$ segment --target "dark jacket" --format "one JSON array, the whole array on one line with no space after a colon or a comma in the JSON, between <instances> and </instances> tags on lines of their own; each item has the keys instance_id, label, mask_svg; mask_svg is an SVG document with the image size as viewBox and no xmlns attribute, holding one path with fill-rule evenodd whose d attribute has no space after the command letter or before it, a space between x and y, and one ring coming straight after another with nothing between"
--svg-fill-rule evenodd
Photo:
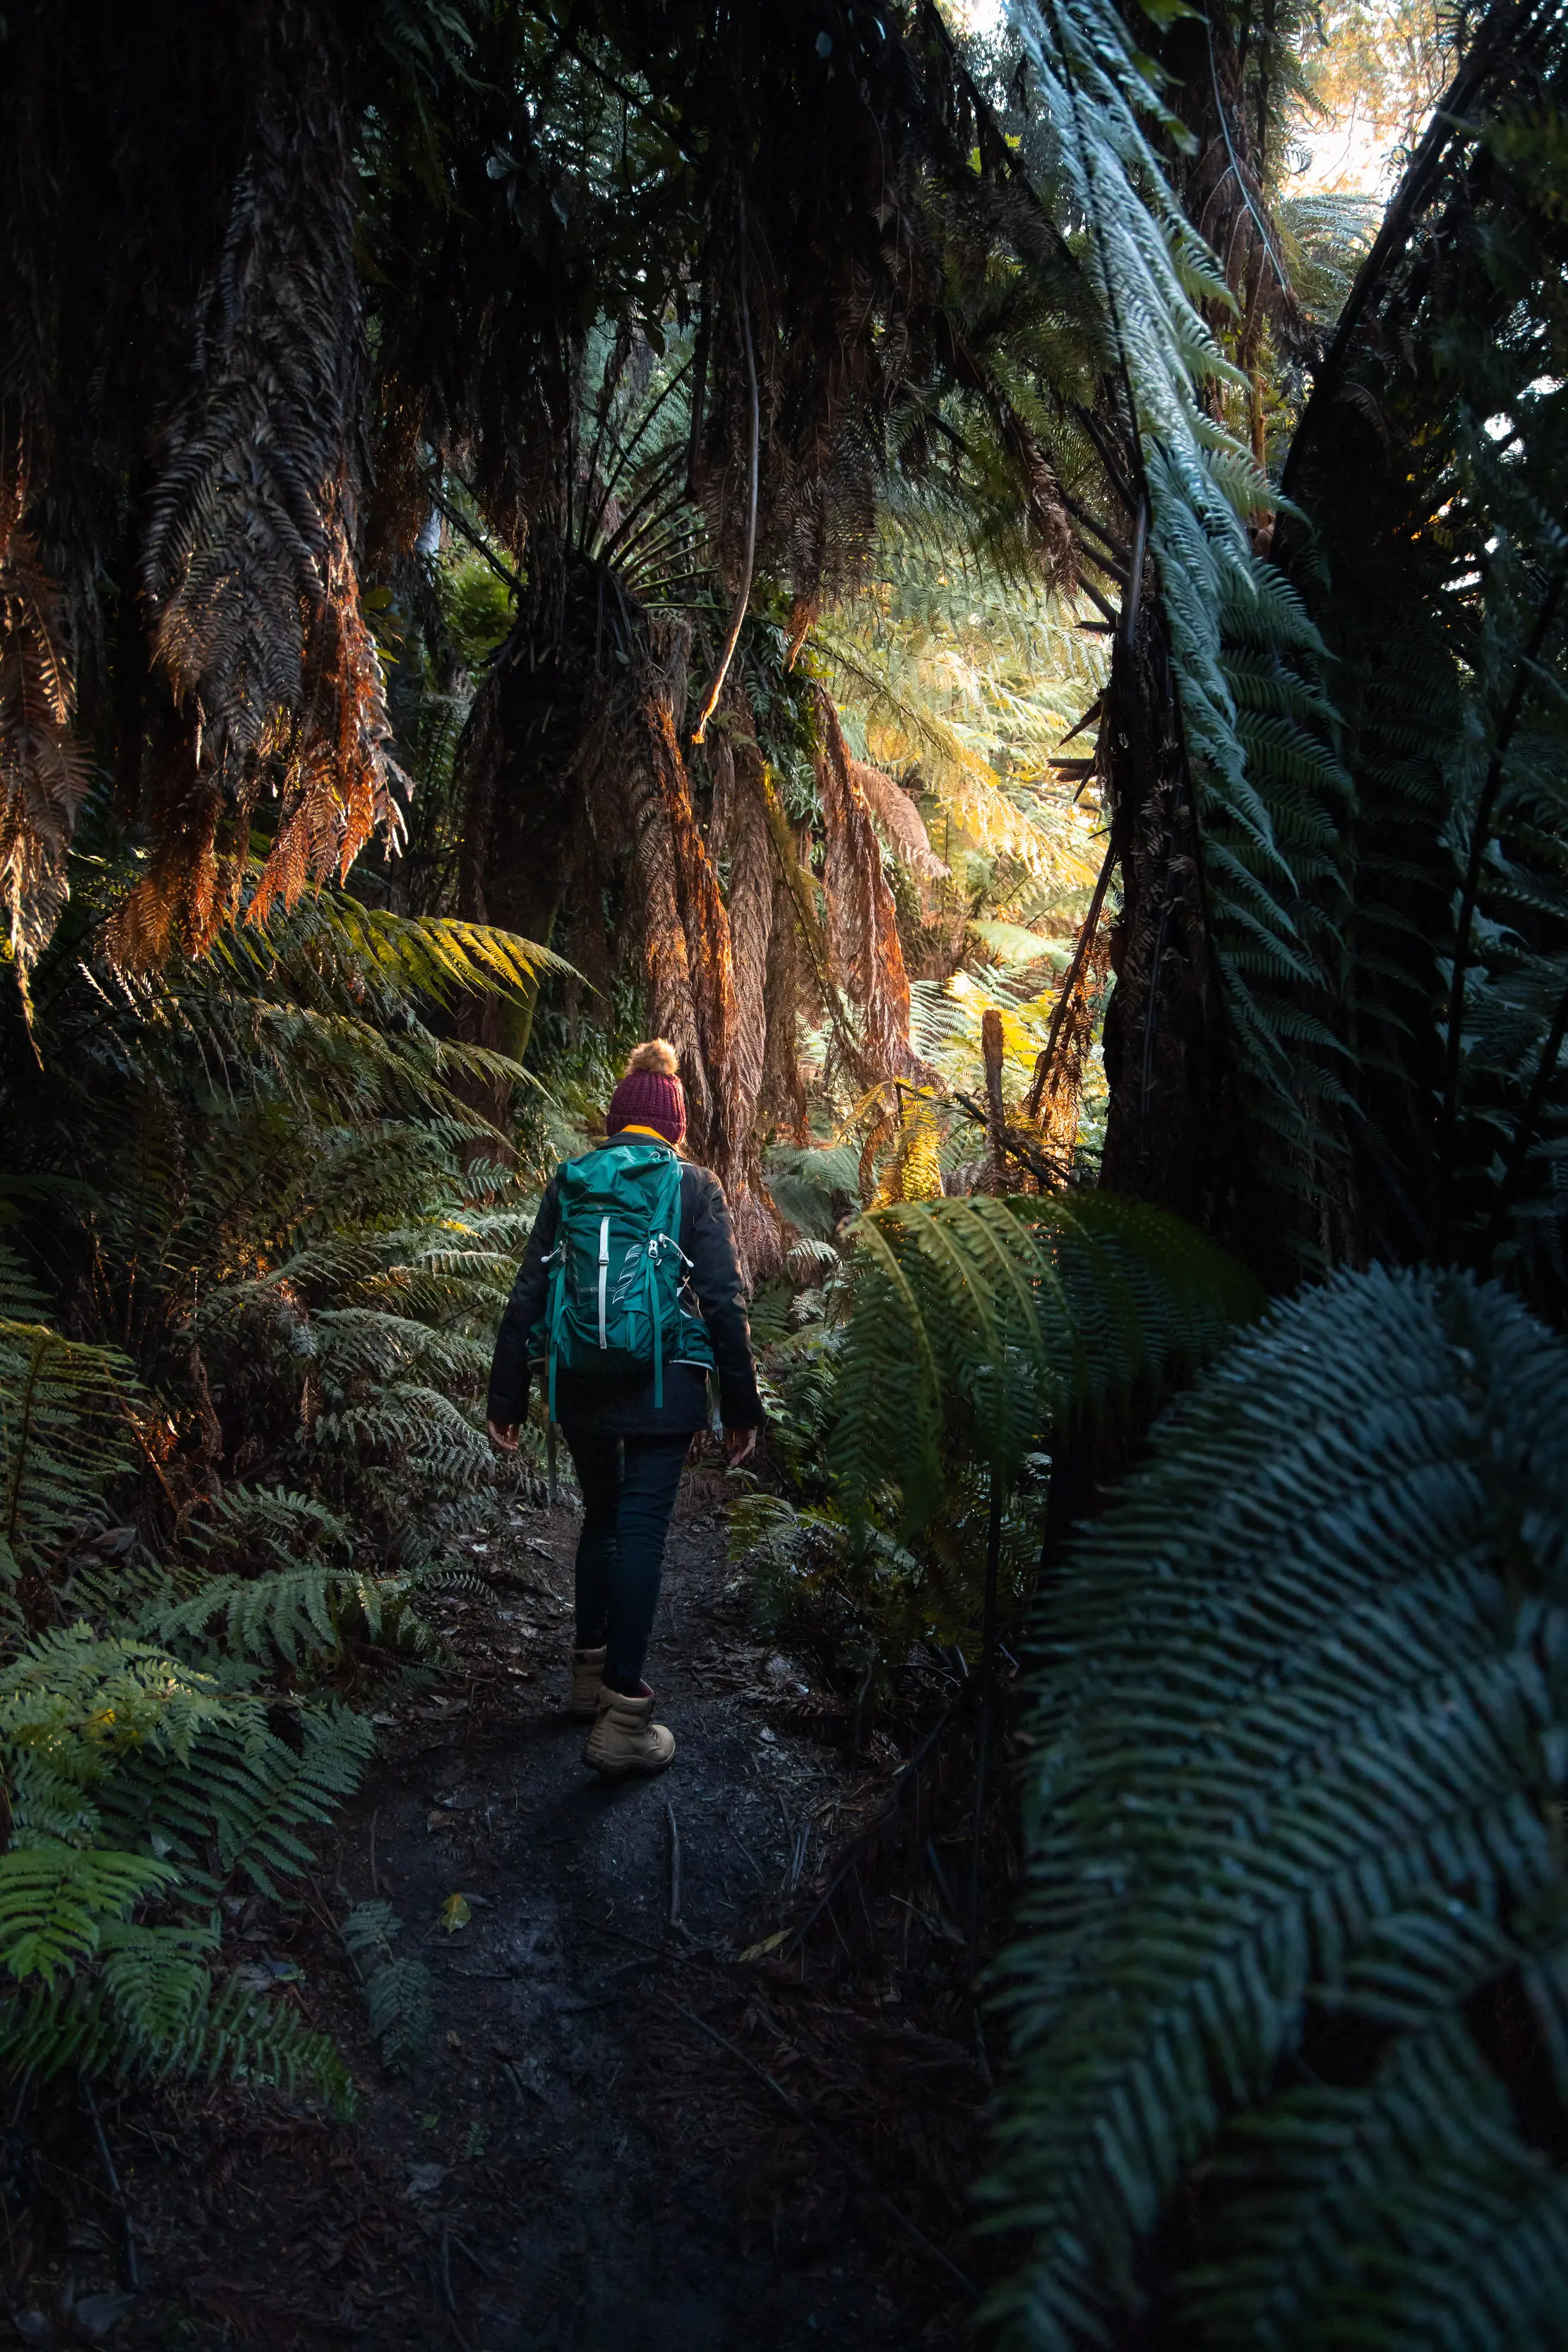
<instances>
[{"instance_id":1,"label":"dark jacket","mask_svg":"<svg viewBox=\"0 0 1568 2352\"><path fill-rule=\"evenodd\" d=\"M732 1430L760 1426L765 1417L758 1391L740 1274L727 1205L717 1178L692 1162L682 1167L680 1247L692 1263L689 1277L716 1360L722 1422ZM664 1368L664 1407L654 1407L653 1370L615 1380L559 1369L557 1402L558 1418L565 1430L621 1435L677 1435L702 1428L708 1421L707 1376L695 1366L671 1362ZM529 1381L528 1338L544 1311L548 1281L544 1262L556 1244L559 1227L558 1183L553 1177L546 1191L497 1336L489 1387L488 1417L500 1427L517 1423L526 1412Z\"/></svg>"}]
</instances>

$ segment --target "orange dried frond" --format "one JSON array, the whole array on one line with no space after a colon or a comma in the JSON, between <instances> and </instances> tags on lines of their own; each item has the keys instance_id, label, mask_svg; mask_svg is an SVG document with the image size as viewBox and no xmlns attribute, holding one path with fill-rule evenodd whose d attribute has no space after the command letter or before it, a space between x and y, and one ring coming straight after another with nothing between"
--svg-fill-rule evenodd
<instances>
[{"instance_id":1,"label":"orange dried frond","mask_svg":"<svg viewBox=\"0 0 1568 2352\"><path fill-rule=\"evenodd\" d=\"M67 896L66 852L89 782L89 758L73 735L74 688L68 651L63 595L41 562L36 543L23 526L26 488L18 468L0 488L0 903L4 906L9 950L26 1004L28 972L54 930Z\"/></svg>"}]
</instances>

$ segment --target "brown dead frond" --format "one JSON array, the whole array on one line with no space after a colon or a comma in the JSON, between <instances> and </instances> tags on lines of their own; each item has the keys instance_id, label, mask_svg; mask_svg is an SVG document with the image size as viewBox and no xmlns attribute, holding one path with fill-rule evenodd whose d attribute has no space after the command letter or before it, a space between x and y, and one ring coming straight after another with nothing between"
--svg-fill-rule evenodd
<instances>
[{"instance_id":1,"label":"brown dead frond","mask_svg":"<svg viewBox=\"0 0 1568 2352\"><path fill-rule=\"evenodd\" d=\"M249 144L235 178L222 254L200 306L192 381L162 431L141 562L153 660L188 725L174 776L154 776L150 807L152 861L116 930L128 958L165 951L174 937L198 950L233 909L251 813L269 785L282 804L254 915L293 903L308 881L341 873L375 829L397 833L381 663L362 614L353 552L358 528L358 452L366 359L353 251L354 204L338 59L308 8L280 6L269 26ZM236 838L226 860L215 845L225 826Z\"/></svg>"},{"instance_id":2,"label":"brown dead frond","mask_svg":"<svg viewBox=\"0 0 1568 2352\"><path fill-rule=\"evenodd\" d=\"M1093 1038L1095 1012L1109 973L1109 942L1104 923L1097 923L1064 978L1065 999L1053 1020L1053 1039L1049 1056L1043 1055L1030 1096L1029 1111L1049 1155L1070 1167L1077 1140L1080 1109L1085 1066Z\"/></svg>"},{"instance_id":3,"label":"brown dead frond","mask_svg":"<svg viewBox=\"0 0 1568 2352\"><path fill-rule=\"evenodd\" d=\"M68 658L62 598L23 524L24 491L19 467L0 488L0 891L12 955L26 995L27 971L52 932L66 898L66 850L88 781L88 759L72 733L74 687Z\"/></svg>"},{"instance_id":4,"label":"brown dead frond","mask_svg":"<svg viewBox=\"0 0 1568 2352\"><path fill-rule=\"evenodd\" d=\"M881 768L852 759L849 763L851 774L884 833L896 856L924 882L946 878L952 870L934 853L923 819L910 796Z\"/></svg>"},{"instance_id":5,"label":"brown dead frond","mask_svg":"<svg viewBox=\"0 0 1568 2352\"><path fill-rule=\"evenodd\" d=\"M814 696L817 720L816 767L823 814L828 943L831 975L860 1015L862 1051L868 1076L923 1075L909 1045L910 996L892 894L883 872L881 847L831 698L819 687Z\"/></svg>"},{"instance_id":6,"label":"brown dead frond","mask_svg":"<svg viewBox=\"0 0 1568 2352\"><path fill-rule=\"evenodd\" d=\"M800 1062L799 1039L802 1022L821 1013L813 985L811 965L801 938L796 900L783 874L775 875L773 909L765 988L765 1056L758 1108L758 1124L768 1130L785 1130L802 1148L810 1139L807 1096Z\"/></svg>"},{"instance_id":7,"label":"brown dead frond","mask_svg":"<svg viewBox=\"0 0 1568 2352\"><path fill-rule=\"evenodd\" d=\"M769 972L774 955L779 886L768 820L766 767L749 729L715 760L716 783L728 768L723 811L728 859L728 908L735 995L734 1056L736 1161L728 1181L737 1239L748 1278L753 1281L778 1269L782 1261L782 1234L762 1177L758 1115L766 1087L769 1037ZM793 955L793 940L778 943L786 961ZM789 1045L794 1048L794 1012L790 1005Z\"/></svg>"},{"instance_id":8,"label":"brown dead frond","mask_svg":"<svg viewBox=\"0 0 1568 2352\"><path fill-rule=\"evenodd\" d=\"M145 869L106 926L105 945L111 961L126 971L146 971L160 966L176 950L204 953L223 924L236 916L247 864L249 812L256 789L256 762L246 762L243 783L234 790L222 761L204 757L199 709L163 711L141 813L153 839Z\"/></svg>"},{"instance_id":9,"label":"brown dead frond","mask_svg":"<svg viewBox=\"0 0 1568 2352\"><path fill-rule=\"evenodd\" d=\"M742 1126L749 1129L762 1087L768 1029L767 980L774 926L775 871L764 797L766 786L765 766L754 742L738 744L734 756L736 793L730 849L728 905L735 987L735 1080Z\"/></svg>"},{"instance_id":10,"label":"brown dead frond","mask_svg":"<svg viewBox=\"0 0 1568 2352\"><path fill-rule=\"evenodd\" d=\"M723 1175L734 1166L737 1141L734 1067L735 995L729 921L712 862L698 828L676 724L672 680L652 672L641 713L641 756L631 762L626 787L632 822L633 888L630 903L640 935L651 1022L678 1049L686 1096L690 1150Z\"/></svg>"},{"instance_id":11,"label":"brown dead frond","mask_svg":"<svg viewBox=\"0 0 1568 2352\"><path fill-rule=\"evenodd\" d=\"M403 824L393 784L404 781L389 753L391 736L381 660L363 614L340 502L328 525L327 595L311 617L305 667L311 695L290 745L282 816L248 918L262 923L274 905L293 906L309 879L335 873L342 880L361 849L378 833L395 843Z\"/></svg>"}]
</instances>

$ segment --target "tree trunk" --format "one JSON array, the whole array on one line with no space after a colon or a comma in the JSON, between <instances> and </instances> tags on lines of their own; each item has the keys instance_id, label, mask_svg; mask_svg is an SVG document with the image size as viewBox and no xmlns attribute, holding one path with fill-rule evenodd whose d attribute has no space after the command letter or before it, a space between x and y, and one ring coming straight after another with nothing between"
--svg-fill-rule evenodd
<instances>
[{"instance_id":1,"label":"tree trunk","mask_svg":"<svg viewBox=\"0 0 1568 2352\"><path fill-rule=\"evenodd\" d=\"M1104 1027L1104 1061L1111 1094L1102 1178L1105 1189L1175 1210L1207 1231L1232 1221L1222 1212L1228 1175L1239 1163L1225 1145L1230 1113L1224 1076L1222 1013L1208 946L1197 829L1164 620L1149 558L1127 635L1118 635L1104 721L1113 805L1113 833L1123 879L1123 907L1111 938L1115 983Z\"/></svg>"}]
</instances>

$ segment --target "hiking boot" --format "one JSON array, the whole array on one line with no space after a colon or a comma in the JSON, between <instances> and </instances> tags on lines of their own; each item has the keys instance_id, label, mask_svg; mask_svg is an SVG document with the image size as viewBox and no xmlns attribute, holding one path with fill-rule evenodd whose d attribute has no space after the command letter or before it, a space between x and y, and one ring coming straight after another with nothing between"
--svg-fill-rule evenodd
<instances>
[{"instance_id":1,"label":"hiking boot","mask_svg":"<svg viewBox=\"0 0 1568 2352\"><path fill-rule=\"evenodd\" d=\"M602 1645L594 1649L573 1649L571 1653L571 1693L568 1711L574 1717L584 1720L592 1720L597 1711L606 1650Z\"/></svg>"},{"instance_id":2,"label":"hiking boot","mask_svg":"<svg viewBox=\"0 0 1568 2352\"><path fill-rule=\"evenodd\" d=\"M617 1778L631 1774L653 1775L666 1768L674 1757L675 1742L668 1728L652 1721L654 1695L646 1687L635 1697L601 1686L595 1724L583 1752L583 1762L607 1777Z\"/></svg>"}]
</instances>

